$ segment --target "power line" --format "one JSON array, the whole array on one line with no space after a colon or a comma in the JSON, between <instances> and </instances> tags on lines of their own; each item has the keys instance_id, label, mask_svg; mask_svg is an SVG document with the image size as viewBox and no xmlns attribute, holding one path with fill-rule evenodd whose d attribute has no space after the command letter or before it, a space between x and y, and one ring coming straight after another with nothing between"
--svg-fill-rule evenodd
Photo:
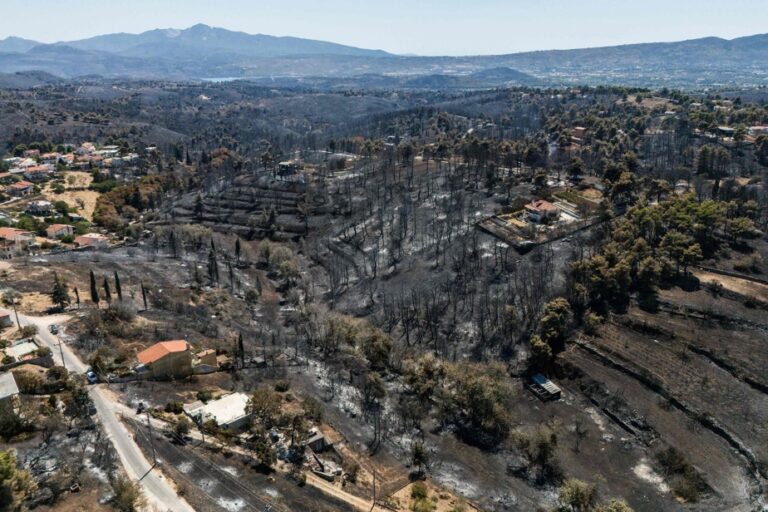
<instances>
[{"instance_id":1,"label":"power line","mask_svg":"<svg viewBox=\"0 0 768 512\"><path fill-rule=\"evenodd\" d=\"M233 476L218 468L215 462L200 454L196 455L200 458L209 463L211 468L215 470L219 476L213 474L193 459L181 449L169 442L169 446L178 454L191 463L199 470L220 483L225 489L242 498L243 496L239 493L245 493L256 499L260 504L264 504L265 510L286 510L277 505L270 503L235 479ZM232 489L222 482L222 478L230 481L235 485L237 489ZM259 510L249 503L248 506L258 511ZM139 430L144 437L146 438L145 434Z\"/></svg>"}]
</instances>

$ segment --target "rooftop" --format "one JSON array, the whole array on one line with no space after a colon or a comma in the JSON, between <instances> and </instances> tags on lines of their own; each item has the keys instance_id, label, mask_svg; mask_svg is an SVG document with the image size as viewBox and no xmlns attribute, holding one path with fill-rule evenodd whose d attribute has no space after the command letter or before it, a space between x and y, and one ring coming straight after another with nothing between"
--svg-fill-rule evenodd
<instances>
[{"instance_id":1,"label":"rooftop","mask_svg":"<svg viewBox=\"0 0 768 512\"><path fill-rule=\"evenodd\" d=\"M183 352L187 351L189 348L188 343L184 340L173 340L167 341L159 342L142 351L137 354L137 358L139 362L146 365L154 362L172 353Z\"/></svg>"},{"instance_id":2,"label":"rooftop","mask_svg":"<svg viewBox=\"0 0 768 512\"><path fill-rule=\"evenodd\" d=\"M32 235L28 232L14 228L6 227L0 227L0 239L11 240L15 239L18 235Z\"/></svg>"},{"instance_id":3,"label":"rooftop","mask_svg":"<svg viewBox=\"0 0 768 512\"><path fill-rule=\"evenodd\" d=\"M195 416L200 415L204 422L212 419L216 421L218 425L226 425L231 424L247 416L246 412L249 396L244 393L236 392L221 397L215 400L209 401L206 405L200 402L196 402L189 404L184 407L186 413L191 416Z\"/></svg>"},{"instance_id":4,"label":"rooftop","mask_svg":"<svg viewBox=\"0 0 768 512\"><path fill-rule=\"evenodd\" d=\"M536 200L524 206L527 209L538 211L557 211L557 207L553 204L548 201L544 200Z\"/></svg>"},{"instance_id":5,"label":"rooftop","mask_svg":"<svg viewBox=\"0 0 768 512\"><path fill-rule=\"evenodd\" d=\"M5 349L6 355L13 357L17 360L22 360L26 356L38 350L38 345L34 341L28 340L17 342L17 343Z\"/></svg>"},{"instance_id":6,"label":"rooftop","mask_svg":"<svg viewBox=\"0 0 768 512\"><path fill-rule=\"evenodd\" d=\"M0 374L0 399L3 399L19 394L19 390L16 383L14 376L10 371L6 373Z\"/></svg>"}]
</instances>

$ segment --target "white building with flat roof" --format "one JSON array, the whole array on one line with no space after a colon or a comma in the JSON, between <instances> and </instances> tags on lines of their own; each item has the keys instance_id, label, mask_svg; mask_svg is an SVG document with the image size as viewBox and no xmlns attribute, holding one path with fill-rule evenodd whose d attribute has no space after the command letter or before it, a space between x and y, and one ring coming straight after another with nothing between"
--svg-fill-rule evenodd
<instances>
[{"instance_id":1,"label":"white building with flat roof","mask_svg":"<svg viewBox=\"0 0 768 512\"><path fill-rule=\"evenodd\" d=\"M205 403L198 401L185 405L184 412L194 420L204 423L210 420L215 420L219 427L230 429L237 429L245 426L250 416L247 412L247 406L250 397L246 393L236 392L218 398Z\"/></svg>"},{"instance_id":2,"label":"white building with flat roof","mask_svg":"<svg viewBox=\"0 0 768 512\"><path fill-rule=\"evenodd\" d=\"M9 371L0 375L0 403L7 401L13 400L13 398L19 394L19 390L12 372Z\"/></svg>"}]
</instances>

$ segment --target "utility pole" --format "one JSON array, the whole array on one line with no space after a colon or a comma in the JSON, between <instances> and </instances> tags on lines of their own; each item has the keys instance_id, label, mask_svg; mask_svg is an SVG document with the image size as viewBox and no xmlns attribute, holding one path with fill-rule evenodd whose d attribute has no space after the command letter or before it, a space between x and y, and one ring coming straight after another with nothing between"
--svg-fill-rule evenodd
<instances>
[{"instance_id":1,"label":"utility pole","mask_svg":"<svg viewBox=\"0 0 768 512\"><path fill-rule=\"evenodd\" d=\"M66 368L63 351L63 344L61 340L59 338L59 342L58 345L60 350L60 354L62 362L62 367Z\"/></svg>"}]
</instances>

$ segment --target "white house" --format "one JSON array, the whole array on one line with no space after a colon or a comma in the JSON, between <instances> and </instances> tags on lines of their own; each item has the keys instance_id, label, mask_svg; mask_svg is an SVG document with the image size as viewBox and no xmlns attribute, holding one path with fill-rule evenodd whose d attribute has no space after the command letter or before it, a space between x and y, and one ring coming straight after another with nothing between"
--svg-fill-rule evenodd
<instances>
[{"instance_id":1,"label":"white house","mask_svg":"<svg viewBox=\"0 0 768 512\"><path fill-rule=\"evenodd\" d=\"M250 416L247 412L247 407L249 399L248 394L237 392L223 396L204 404L198 401L185 405L184 410L186 414L196 421L200 421L204 423L210 420L214 420L220 427L228 429L238 429L244 427L247 423Z\"/></svg>"}]
</instances>

